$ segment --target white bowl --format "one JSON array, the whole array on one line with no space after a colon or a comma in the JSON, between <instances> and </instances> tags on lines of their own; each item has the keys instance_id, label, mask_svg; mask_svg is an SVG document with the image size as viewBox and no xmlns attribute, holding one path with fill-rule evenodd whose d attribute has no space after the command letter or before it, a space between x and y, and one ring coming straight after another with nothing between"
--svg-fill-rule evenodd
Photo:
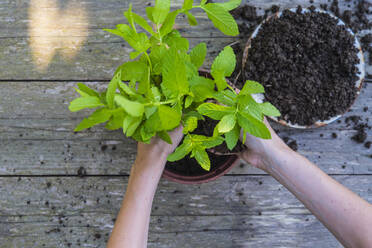
<instances>
[{"instance_id":1,"label":"white bowl","mask_svg":"<svg viewBox=\"0 0 372 248\"><path fill-rule=\"evenodd\" d=\"M359 52L358 51L359 64L355 65L358 67L359 72L357 75L359 79L355 82L355 86L357 89L357 95L354 101L360 93L361 89L365 76L365 63L363 54L361 46L357 38L351 29L347 27L347 31L353 36L355 41L354 44L355 48L357 48ZM276 117L268 117L271 119L283 125L295 128L304 129L311 128L315 128L327 125L335 121L340 118L344 114L342 114L330 118L330 119L324 121L318 120L313 125L305 126L292 123L290 121L280 120ZM263 23L267 22L270 18L279 18L282 14L282 12L278 12L268 17L260 24L256 28L247 42L244 50L242 62L242 74L244 71L245 65L248 58L248 52L251 47L251 42L257 35L261 28ZM315 9L315 12L325 13L338 21L338 25L347 26L342 20L335 16L330 12L318 9ZM265 100L264 94L255 94L251 96L253 96L256 101L261 103ZM292 8L288 10L295 13L298 8ZM302 13L310 12L310 9L302 9ZM348 111L346 109L345 113Z\"/></svg>"}]
</instances>

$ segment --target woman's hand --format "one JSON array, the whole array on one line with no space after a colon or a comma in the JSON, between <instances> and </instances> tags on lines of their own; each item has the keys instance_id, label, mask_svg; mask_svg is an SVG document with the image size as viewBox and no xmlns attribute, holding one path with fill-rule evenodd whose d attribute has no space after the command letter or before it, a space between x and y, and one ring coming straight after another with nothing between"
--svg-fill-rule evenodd
<instances>
[{"instance_id":1,"label":"woman's hand","mask_svg":"<svg viewBox=\"0 0 372 248\"><path fill-rule=\"evenodd\" d=\"M241 158L250 164L255 167L263 170L267 172L271 167L274 161L276 155L280 153L289 153L293 152L281 139L275 132L271 127L266 118L264 121L267 127L270 131L272 138L267 140L258 138L249 134L246 135L245 145L248 149L240 154ZM240 136L243 137L243 135Z\"/></svg>"},{"instance_id":2,"label":"woman's hand","mask_svg":"<svg viewBox=\"0 0 372 248\"><path fill-rule=\"evenodd\" d=\"M138 166L138 164L144 164L143 159L153 163L156 161L165 163L155 163L158 164L163 164L163 168L164 167L167 157L170 154L174 151L182 139L183 135L182 131L183 129L182 125L181 125L169 133L172 140L172 144L167 143L158 137L154 137L149 144L138 142L137 151L137 155L136 159L135 166Z\"/></svg>"}]
</instances>

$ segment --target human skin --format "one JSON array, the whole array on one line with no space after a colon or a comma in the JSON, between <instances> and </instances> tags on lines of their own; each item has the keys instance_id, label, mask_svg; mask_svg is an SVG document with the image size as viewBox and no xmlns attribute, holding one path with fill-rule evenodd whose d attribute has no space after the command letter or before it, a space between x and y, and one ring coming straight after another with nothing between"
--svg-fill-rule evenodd
<instances>
[{"instance_id":1,"label":"human skin","mask_svg":"<svg viewBox=\"0 0 372 248\"><path fill-rule=\"evenodd\" d=\"M182 126L169 133L174 144L170 145L158 138L154 138L150 144L138 143L137 156L134 164L132 167L129 180L124 199L112 232L107 245L108 248L142 248L147 247L148 231L152 204L158 183L165 167L167 157L178 145L182 138Z\"/></svg>"},{"instance_id":2,"label":"human skin","mask_svg":"<svg viewBox=\"0 0 372 248\"><path fill-rule=\"evenodd\" d=\"M372 247L372 205L345 187L329 176L307 159L289 148L278 136L266 121L272 135L272 140L263 140L247 134L246 145L249 149L241 154L241 158L252 165L263 170L275 178L278 182L282 184L300 200L310 212L315 215L338 240L346 247Z\"/></svg>"},{"instance_id":3,"label":"human skin","mask_svg":"<svg viewBox=\"0 0 372 248\"><path fill-rule=\"evenodd\" d=\"M277 135L265 119L266 124L270 130L273 139L267 140L259 139L248 134L245 143L248 149L240 154L241 158L255 167L263 170L272 176L283 185L299 199L328 229L345 247L372 247L372 205L334 180L304 157L290 149ZM182 132L180 127L171 133L173 145L169 145L157 138L148 145L139 143L137 157L132 169L125 196L107 247L112 248L120 247L143 248L147 246L148 231L152 202L168 156L178 145L182 137Z\"/></svg>"}]
</instances>

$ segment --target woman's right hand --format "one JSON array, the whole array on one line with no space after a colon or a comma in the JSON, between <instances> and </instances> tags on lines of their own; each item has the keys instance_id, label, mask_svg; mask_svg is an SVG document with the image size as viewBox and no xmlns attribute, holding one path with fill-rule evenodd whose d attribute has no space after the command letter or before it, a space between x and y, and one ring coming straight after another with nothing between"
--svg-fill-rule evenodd
<instances>
[{"instance_id":1,"label":"woman's right hand","mask_svg":"<svg viewBox=\"0 0 372 248\"><path fill-rule=\"evenodd\" d=\"M241 159L245 160L248 163L255 167L263 170L267 172L271 169L276 160L276 156L280 156L280 154L290 153L293 152L281 139L275 132L271 127L269 123L265 118L264 122L270 131L272 138L267 140L255 137L247 133L246 135L245 146L248 148L240 154ZM242 132L241 139L244 137Z\"/></svg>"}]
</instances>

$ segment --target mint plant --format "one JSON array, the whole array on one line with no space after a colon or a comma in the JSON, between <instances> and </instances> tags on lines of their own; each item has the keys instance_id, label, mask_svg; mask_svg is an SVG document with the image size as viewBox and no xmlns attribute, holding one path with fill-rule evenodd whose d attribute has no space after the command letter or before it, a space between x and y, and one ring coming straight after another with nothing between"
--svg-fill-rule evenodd
<instances>
[{"instance_id":1,"label":"mint plant","mask_svg":"<svg viewBox=\"0 0 372 248\"><path fill-rule=\"evenodd\" d=\"M237 145L241 129L246 133L265 139L270 139L271 135L264 123L264 115L271 116L280 116L279 111L269 103L257 103L251 95L265 92L263 86L253 81L247 81L241 91L237 93L227 82L226 78L232 75L236 65L236 58L232 48L228 46L224 48L214 61L210 71L211 77L206 77L199 73L199 68L203 65L207 52L206 43L200 43L190 50L189 43L174 27L176 17L180 14L185 14L191 26L197 25L197 20L190 11L198 8L204 10L216 28L227 35L235 36L239 34L237 25L229 11L240 5L241 0L234 0L224 3L209 3L205 0L201 1L200 5L194 5L193 0L185 0L182 9L170 11L170 0L156 0L154 7L146 7L146 14L152 25L145 19L132 11L132 4L124 14L129 24L118 24L115 29L104 30L123 38L134 50L130 54L131 61L125 63L118 67L105 92L100 93L80 83L76 89L80 96L71 102L69 106L70 111L74 112L89 108L96 109L91 116L85 119L76 127L75 131L80 131L105 122L108 130L122 129L125 135L141 142L148 143L155 135L169 143L173 142L167 132L182 124L184 127L183 132L185 136L181 145L168 157L168 161L177 161L189 154L191 158L195 158L205 170L210 170L210 161L206 150L226 142L227 147L231 150ZM204 121L206 116L219 121L211 137L193 134L200 121Z\"/></svg>"}]
</instances>

